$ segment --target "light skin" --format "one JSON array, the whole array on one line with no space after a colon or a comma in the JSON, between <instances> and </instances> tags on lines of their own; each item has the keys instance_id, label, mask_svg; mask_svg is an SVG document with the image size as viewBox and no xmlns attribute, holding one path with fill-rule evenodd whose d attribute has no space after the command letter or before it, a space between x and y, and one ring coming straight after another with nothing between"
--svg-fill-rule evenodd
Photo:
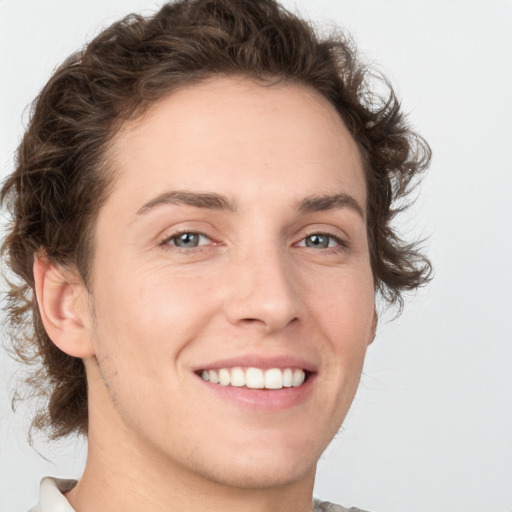
<instances>
[{"instance_id":1,"label":"light skin","mask_svg":"<svg viewBox=\"0 0 512 512\"><path fill-rule=\"evenodd\" d=\"M367 347L375 335L374 287L365 223L366 190L364 172L357 147L334 108L320 95L300 85L283 84L266 87L242 78L218 78L179 90L155 104L143 118L129 123L116 135L108 155L116 170L113 191L98 214L90 285L88 290L71 270L59 269L42 256L35 259L36 291L45 327L53 341L64 351L85 361L89 393L89 455L84 475L67 497L79 512L110 510L167 512L171 510L234 511L310 511L316 463L345 418L358 384ZM232 366L306 369L306 382L299 387L274 390L252 390L203 381L201 370Z\"/></svg>"}]
</instances>

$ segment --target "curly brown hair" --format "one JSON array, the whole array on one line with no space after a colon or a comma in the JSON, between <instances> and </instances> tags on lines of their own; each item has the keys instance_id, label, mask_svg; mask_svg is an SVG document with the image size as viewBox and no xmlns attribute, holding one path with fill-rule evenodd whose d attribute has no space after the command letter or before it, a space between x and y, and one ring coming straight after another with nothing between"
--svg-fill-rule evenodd
<instances>
[{"instance_id":1,"label":"curly brown hair","mask_svg":"<svg viewBox=\"0 0 512 512\"><path fill-rule=\"evenodd\" d=\"M43 252L55 263L77 269L87 286L94 247L95 218L115 179L104 156L111 140L125 121L141 116L147 107L177 88L217 76L240 75L270 84L280 80L299 83L318 91L336 108L358 145L365 165L368 196L367 229L376 291L391 304L402 305L402 293L424 284L430 277L431 265L414 244L403 241L390 225L393 218L403 207L418 175L429 165L430 147L409 128L394 92L385 79L361 64L351 40L338 32L322 39L311 25L270 0L180 0L166 4L153 16L130 15L101 32L84 50L69 57L56 71L33 103L31 120L17 152L16 169L5 181L0 197L11 213L12 223L1 249L11 272L7 302L11 338L15 351L22 360L35 366L27 383L48 402L36 415L32 427L48 429L51 439L74 433L86 434L88 417L86 376L83 362L60 351L45 333L34 294L33 255Z\"/></svg>"}]
</instances>

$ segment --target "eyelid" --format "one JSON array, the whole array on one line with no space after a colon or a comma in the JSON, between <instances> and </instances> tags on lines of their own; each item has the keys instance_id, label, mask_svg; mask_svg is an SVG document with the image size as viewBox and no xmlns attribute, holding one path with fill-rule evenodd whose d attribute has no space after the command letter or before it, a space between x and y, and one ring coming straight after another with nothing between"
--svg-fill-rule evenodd
<instances>
[{"instance_id":1,"label":"eyelid","mask_svg":"<svg viewBox=\"0 0 512 512\"><path fill-rule=\"evenodd\" d=\"M329 224L319 223L313 223L303 227L297 234L297 238L299 239L297 243L303 241L305 238L316 235L321 235L333 238L341 245L348 246L350 238L340 227L334 226Z\"/></svg>"}]
</instances>

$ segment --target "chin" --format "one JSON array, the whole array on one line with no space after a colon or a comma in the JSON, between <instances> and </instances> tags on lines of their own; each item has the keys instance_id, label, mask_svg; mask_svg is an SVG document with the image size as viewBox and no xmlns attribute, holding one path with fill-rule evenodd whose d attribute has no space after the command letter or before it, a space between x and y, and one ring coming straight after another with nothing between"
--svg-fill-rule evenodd
<instances>
[{"instance_id":1,"label":"chin","mask_svg":"<svg viewBox=\"0 0 512 512\"><path fill-rule=\"evenodd\" d=\"M249 463L244 468L237 464L231 468L222 469L218 467L209 475L210 480L230 487L242 489L266 489L290 486L309 477L314 478L316 467L316 461L304 461L300 464L291 464L281 460L281 464L272 466Z\"/></svg>"},{"instance_id":2,"label":"chin","mask_svg":"<svg viewBox=\"0 0 512 512\"><path fill-rule=\"evenodd\" d=\"M269 445L262 447L260 443L255 442L253 448L245 451L233 449L228 457L218 454L211 460L201 459L195 466L194 471L213 482L234 488L245 489L265 489L288 486L305 479L314 480L317 462L322 452L311 447L303 447L299 450L276 449Z\"/></svg>"}]
</instances>

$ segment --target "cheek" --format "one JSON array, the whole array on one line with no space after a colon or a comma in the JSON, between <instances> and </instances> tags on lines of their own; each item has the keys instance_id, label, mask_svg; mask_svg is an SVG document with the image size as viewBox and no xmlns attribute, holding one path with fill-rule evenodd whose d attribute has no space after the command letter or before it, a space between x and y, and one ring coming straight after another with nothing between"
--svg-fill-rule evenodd
<instances>
[{"instance_id":1,"label":"cheek","mask_svg":"<svg viewBox=\"0 0 512 512\"><path fill-rule=\"evenodd\" d=\"M182 376L181 352L200 335L212 308L208 303L208 295L198 293L199 283L194 280L187 281L187 286L170 279L142 279L137 282L133 279L129 281L118 278L119 273L95 299L95 309L97 313L94 332L97 358L103 381L111 398L125 420L135 424L139 421L133 411L157 411L164 416L171 413L161 406L161 402L172 397L175 402L181 395Z\"/></svg>"},{"instance_id":2,"label":"cheek","mask_svg":"<svg viewBox=\"0 0 512 512\"><path fill-rule=\"evenodd\" d=\"M347 272L318 283L308 291L310 308L314 317L314 328L321 332L329 347L326 351L327 363L330 367L329 375L338 380L337 387L344 390L355 389L359 380L367 348L373 339L373 329L375 318L374 291L372 273L367 269L363 268L360 272Z\"/></svg>"},{"instance_id":3,"label":"cheek","mask_svg":"<svg viewBox=\"0 0 512 512\"><path fill-rule=\"evenodd\" d=\"M309 280L305 294L312 308L320 319L319 324L335 336L335 333L341 334L346 333L351 335L355 344L359 338L366 335L373 322L375 306L375 293L372 274L368 265L358 269L350 269L325 275L322 279Z\"/></svg>"},{"instance_id":4,"label":"cheek","mask_svg":"<svg viewBox=\"0 0 512 512\"><path fill-rule=\"evenodd\" d=\"M95 298L96 310L100 315L96 322L96 335L100 350L115 351L115 360L123 364L136 366L135 371L139 373L146 369L149 373L157 371L163 366L164 360L168 365L179 351L191 340L198 336L216 310L212 292L213 286L199 277L185 277L175 273L171 276L162 271L154 273L154 277L149 278L150 273L134 275L131 279L123 278L123 273L117 272L103 292ZM146 365L138 364L146 360Z\"/></svg>"}]
</instances>

